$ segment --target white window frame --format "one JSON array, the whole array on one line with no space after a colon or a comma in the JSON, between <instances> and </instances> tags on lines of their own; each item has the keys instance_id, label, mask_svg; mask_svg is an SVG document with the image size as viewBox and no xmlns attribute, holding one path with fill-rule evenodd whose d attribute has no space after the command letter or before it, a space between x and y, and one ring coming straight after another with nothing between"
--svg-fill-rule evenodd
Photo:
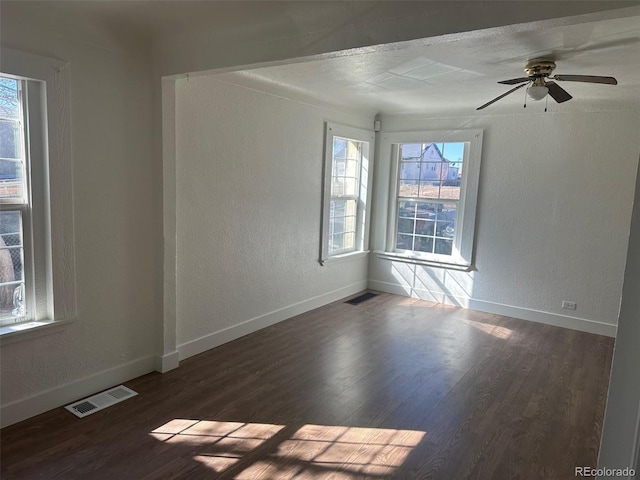
<instances>
[{"instance_id":1,"label":"white window frame","mask_svg":"<svg viewBox=\"0 0 640 480\"><path fill-rule=\"evenodd\" d=\"M25 273L31 275L33 304L29 309L31 314L22 321L0 326L0 341L2 345L23 340L50 332L76 318L75 252L74 244L70 114L69 95L69 63L2 47L0 54L2 58L1 72L5 75L25 79L29 127L28 152L30 156L32 204L30 222L31 232L25 224L25 236L31 237L31 247L27 245L27 238L23 239L25 250L30 249L31 266L25 264Z\"/></svg>"},{"instance_id":2,"label":"white window frame","mask_svg":"<svg viewBox=\"0 0 640 480\"><path fill-rule=\"evenodd\" d=\"M368 130L327 122L325 128L324 174L320 264L324 266L327 262L360 257L368 254L369 220L370 216L371 188L373 173L373 162L375 133ZM357 200L356 227L355 244L354 248L348 251L342 251L329 254L329 243L331 191L331 186L333 159L333 145L335 137L356 141L363 144L362 159L359 168L359 188L356 196Z\"/></svg>"},{"instance_id":3,"label":"white window frame","mask_svg":"<svg viewBox=\"0 0 640 480\"><path fill-rule=\"evenodd\" d=\"M483 131L476 129L471 130L452 130L386 133L382 135L380 143L380 157L389 159L390 171L390 180L388 188L388 205L384 249L374 252L381 258L431 266L470 271L473 267L473 250L475 233L476 215L482 148ZM411 251L397 251L396 244L398 218L399 160L399 145L412 143L465 143L465 156L463 160L461 188L457 211L452 255L448 255Z\"/></svg>"}]
</instances>

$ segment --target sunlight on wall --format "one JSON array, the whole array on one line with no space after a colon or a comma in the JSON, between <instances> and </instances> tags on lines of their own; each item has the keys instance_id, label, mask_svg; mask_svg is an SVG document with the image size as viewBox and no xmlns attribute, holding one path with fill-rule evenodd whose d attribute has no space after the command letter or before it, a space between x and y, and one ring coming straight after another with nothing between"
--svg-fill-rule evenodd
<instances>
[{"instance_id":1,"label":"sunlight on wall","mask_svg":"<svg viewBox=\"0 0 640 480\"><path fill-rule=\"evenodd\" d=\"M473 272L456 271L429 267L400 262L388 262L391 264L390 271L399 286L404 290L407 295L425 300L468 308L474 282L474 276Z\"/></svg>"},{"instance_id":2,"label":"sunlight on wall","mask_svg":"<svg viewBox=\"0 0 640 480\"><path fill-rule=\"evenodd\" d=\"M156 439L167 444L175 444L183 447L188 446L196 461L217 473L236 468L234 479L274 478L284 479L297 477L304 474L311 475L315 478L334 478L336 474L345 479L384 477L393 473L407 458L413 449L425 437L425 432L408 430L313 425L309 424L294 428L282 425L179 419L175 419L149 433ZM256 454L256 460L241 466L237 464L243 457Z\"/></svg>"}]
</instances>

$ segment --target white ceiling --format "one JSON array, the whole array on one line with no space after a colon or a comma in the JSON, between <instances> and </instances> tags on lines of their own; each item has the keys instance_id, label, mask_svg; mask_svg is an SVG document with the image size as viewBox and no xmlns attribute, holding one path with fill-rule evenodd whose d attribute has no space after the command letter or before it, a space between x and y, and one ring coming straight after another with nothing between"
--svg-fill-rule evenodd
<instances>
[{"instance_id":1,"label":"white ceiling","mask_svg":"<svg viewBox=\"0 0 640 480\"><path fill-rule=\"evenodd\" d=\"M297 60L288 64L214 75L219 80L274 94L344 110L356 110L368 114L481 115L523 113L524 88L479 112L474 108L511 89L497 81L524 76L524 60L547 55L557 60L556 74L608 75L616 77L619 82L616 86L567 82L560 84L575 98L561 105L549 100L549 111L582 111L605 109L640 108L640 7L627 9L626 17L588 15L588 24L574 18L560 27L557 22L539 22L513 28L505 27L367 48L360 51L335 53L309 59ZM333 10L323 7L324 2L220 1L145 1L141 0L10 2L3 4L13 3L32 8L52 18L81 16L81 20L124 26L147 39L188 32L211 30L232 32L231 38L241 38L245 35L258 35L268 29L314 31L335 23L335 18L362 19L368 10L376 7L377 2L332 2ZM543 110L544 106L532 103L526 112ZM375 23L361 24L359 28L371 28Z\"/></svg>"},{"instance_id":2,"label":"white ceiling","mask_svg":"<svg viewBox=\"0 0 640 480\"><path fill-rule=\"evenodd\" d=\"M356 109L363 112L389 114L474 114L476 107L509 90L511 86L496 84L500 80L522 77L525 59L551 55L557 62L556 74L574 74L615 76L620 84L616 86L567 82L561 84L575 99L560 105L549 99L549 111L632 108L640 102L640 17L634 16L536 30L483 35L476 32L453 41L425 45L425 41L408 42L398 46L381 46L374 51L215 75L218 80L304 101L310 101L343 109ZM525 94L523 88L482 111L483 115L521 112ZM543 110L544 106L531 103L529 109Z\"/></svg>"}]
</instances>

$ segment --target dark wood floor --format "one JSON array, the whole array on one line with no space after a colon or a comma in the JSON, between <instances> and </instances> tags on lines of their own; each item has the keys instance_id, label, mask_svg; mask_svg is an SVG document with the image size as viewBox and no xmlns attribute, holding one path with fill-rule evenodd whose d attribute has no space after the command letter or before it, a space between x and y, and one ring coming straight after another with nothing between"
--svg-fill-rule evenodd
<instances>
[{"instance_id":1,"label":"dark wood floor","mask_svg":"<svg viewBox=\"0 0 640 480\"><path fill-rule=\"evenodd\" d=\"M80 420L61 408L1 430L2 479L260 479L314 478L361 479L528 480L574 478L574 466L596 466L614 339L534 323L383 294L355 307L338 302L281 323L185 361L173 372L146 375L126 383L140 395Z\"/></svg>"}]
</instances>

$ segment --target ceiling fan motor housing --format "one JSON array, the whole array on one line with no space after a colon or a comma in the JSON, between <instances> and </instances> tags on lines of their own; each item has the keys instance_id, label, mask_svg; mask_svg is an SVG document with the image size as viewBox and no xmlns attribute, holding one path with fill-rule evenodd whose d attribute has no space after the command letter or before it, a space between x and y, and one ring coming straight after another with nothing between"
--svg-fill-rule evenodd
<instances>
[{"instance_id":1,"label":"ceiling fan motor housing","mask_svg":"<svg viewBox=\"0 0 640 480\"><path fill-rule=\"evenodd\" d=\"M527 60L524 70L529 77L536 77L540 78L547 77L552 73L556 66L555 62L553 60L545 58L536 58L538 59Z\"/></svg>"}]
</instances>

